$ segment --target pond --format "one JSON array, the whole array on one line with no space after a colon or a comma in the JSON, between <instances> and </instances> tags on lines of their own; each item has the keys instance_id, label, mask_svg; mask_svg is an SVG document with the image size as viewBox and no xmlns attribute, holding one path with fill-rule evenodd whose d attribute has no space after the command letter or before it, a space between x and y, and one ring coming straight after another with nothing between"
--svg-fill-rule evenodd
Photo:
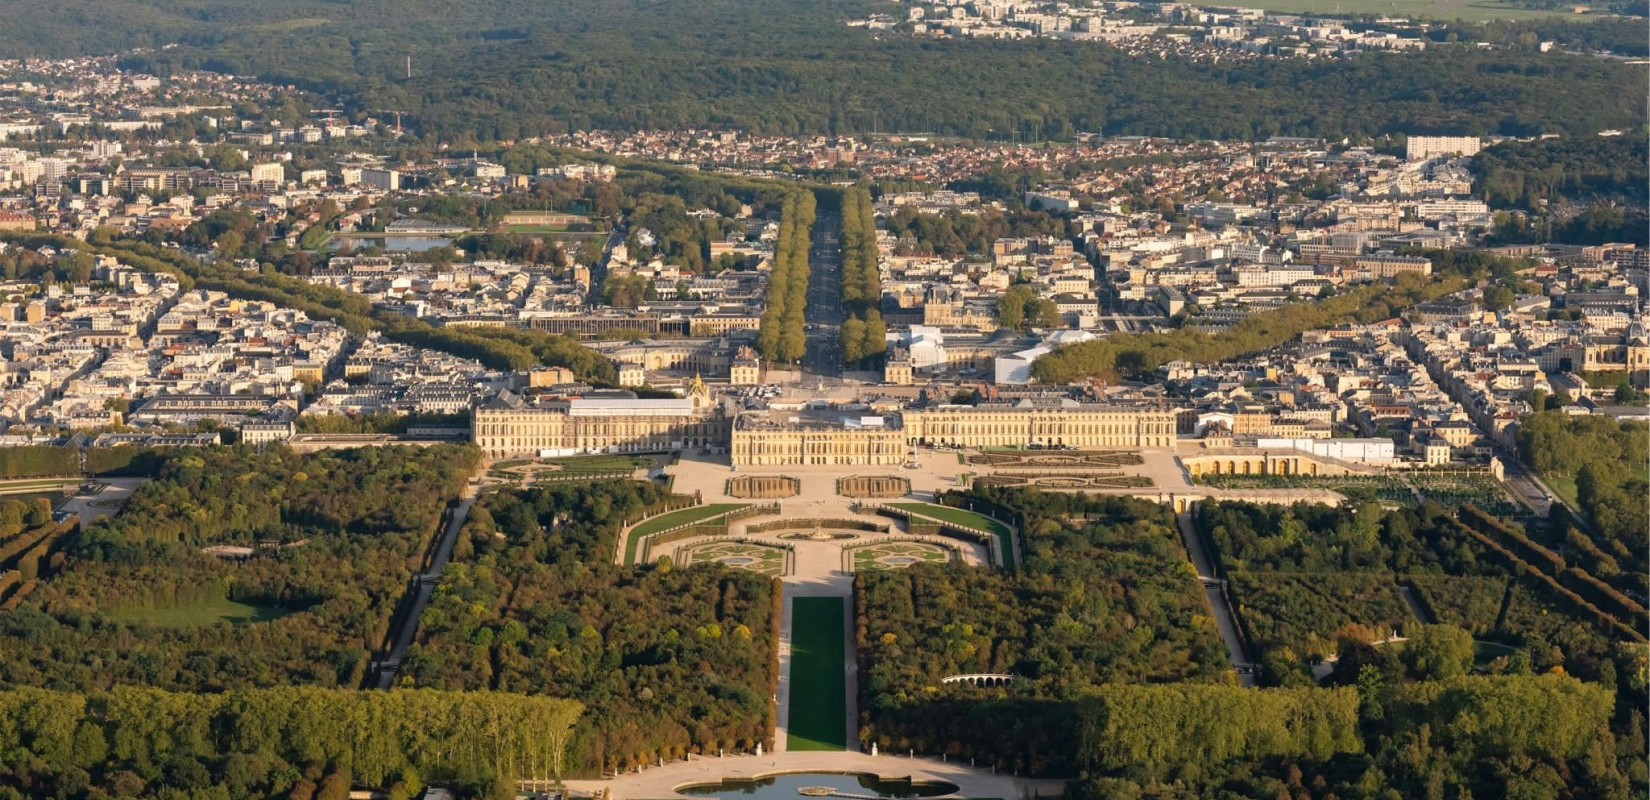
<instances>
[{"instance_id":1,"label":"pond","mask_svg":"<svg viewBox=\"0 0 1650 800\"><path fill-rule=\"evenodd\" d=\"M914 782L902 779L884 780L866 773L795 773L777 775L751 780L728 779L718 783L690 785L676 789L681 794L695 796L760 800L797 800L806 796L819 796L823 793L811 791L805 796L800 790L826 788L834 789L836 797L863 798L893 798L934 797L957 793L957 785L937 781Z\"/></svg>"}]
</instances>

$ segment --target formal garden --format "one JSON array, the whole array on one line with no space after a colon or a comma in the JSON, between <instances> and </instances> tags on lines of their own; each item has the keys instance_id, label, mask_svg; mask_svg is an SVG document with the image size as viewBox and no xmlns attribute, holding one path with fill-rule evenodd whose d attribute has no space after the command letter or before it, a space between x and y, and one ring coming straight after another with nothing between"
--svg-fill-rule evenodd
<instances>
[{"instance_id":1,"label":"formal garden","mask_svg":"<svg viewBox=\"0 0 1650 800\"><path fill-rule=\"evenodd\" d=\"M515 459L496 462L488 468L487 475L491 479L518 486L531 485L536 483L629 478L639 469L654 466L654 459L624 455L605 455L596 455L530 459Z\"/></svg>"},{"instance_id":2,"label":"formal garden","mask_svg":"<svg viewBox=\"0 0 1650 800\"><path fill-rule=\"evenodd\" d=\"M983 486L1006 487L1034 487L1059 490L1118 490L1151 488L1155 483L1149 477L1111 472L1088 474L1077 473L1047 474L997 472L992 474L973 478L972 483Z\"/></svg>"},{"instance_id":3,"label":"formal garden","mask_svg":"<svg viewBox=\"0 0 1650 800\"><path fill-rule=\"evenodd\" d=\"M845 565L855 572L904 569L920 564L942 564L956 558L955 552L934 543L910 541L890 541L843 548Z\"/></svg>"},{"instance_id":4,"label":"formal garden","mask_svg":"<svg viewBox=\"0 0 1650 800\"><path fill-rule=\"evenodd\" d=\"M784 575L787 555L785 549L768 544L746 541L716 541L688 545L678 550L677 560L686 566L711 563L744 570L771 577Z\"/></svg>"},{"instance_id":5,"label":"formal garden","mask_svg":"<svg viewBox=\"0 0 1650 800\"><path fill-rule=\"evenodd\" d=\"M981 536L995 539L1002 566L1013 568L1016 564L1016 555L1013 543L1013 529L1008 525L991 517L966 509L951 506L917 502L886 503L883 507L907 517L908 530L915 533L934 527L934 533L942 533L947 526Z\"/></svg>"},{"instance_id":6,"label":"formal garden","mask_svg":"<svg viewBox=\"0 0 1650 800\"><path fill-rule=\"evenodd\" d=\"M1137 451L1033 451L988 449L977 453L969 453L963 456L966 464L997 467L1106 469L1142 465L1145 461Z\"/></svg>"}]
</instances>

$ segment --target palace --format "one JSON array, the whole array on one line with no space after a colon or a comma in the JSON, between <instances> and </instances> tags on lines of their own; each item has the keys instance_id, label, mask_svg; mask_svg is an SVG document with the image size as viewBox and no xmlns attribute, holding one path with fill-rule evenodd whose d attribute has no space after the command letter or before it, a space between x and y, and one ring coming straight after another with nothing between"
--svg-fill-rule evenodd
<instances>
[{"instance_id":1,"label":"palace","mask_svg":"<svg viewBox=\"0 0 1650 800\"><path fill-rule=\"evenodd\" d=\"M817 421L775 422L758 415L747 414L739 417L733 426L730 448L733 466L843 465L870 466L898 466L906 460L907 438L897 423L854 427Z\"/></svg>"},{"instance_id":2,"label":"palace","mask_svg":"<svg viewBox=\"0 0 1650 800\"><path fill-rule=\"evenodd\" d=\"M970 448L1032 445L1086 449L1119 448L1173 448L1176 440L1175 411L1082 403L1067 399L1049 400L1024 399L1012 404L988 404L908 411L904 416L904 428L910 443Z\"/></svg>"},{"instance_id":3,"label":"palace","mask_svg":"<svg viewBox=\"0 0 1650 800\"><path fill-rule=\"evenodd\" d=\"M472 409L472 437L486 455L493 458L532 456L545 452L660 452L725 446L728 439L729 420L716 408L704 383L696 378L685 398L642 399L630 392L599 392L576 397L559 397L537 401L506 391Z\"/></svg>"},{"instance_id":4,"label":"palace","mask_svg":"<svg viewBox=\"0 0 1650 800\"><path fill-rule=\"evenodd\" d=\"M1084 449L1173 448L1176 441L1175 412L1167 410L1026 399L1016 403L912 409L873 425L830 424L822 421L793 419L782 422L760 415L742 415L732 427L730 450L734 466L850 465L891 466L902 464L913 444L971 448L1030 445Z\"/></svg>"}]
</instances>

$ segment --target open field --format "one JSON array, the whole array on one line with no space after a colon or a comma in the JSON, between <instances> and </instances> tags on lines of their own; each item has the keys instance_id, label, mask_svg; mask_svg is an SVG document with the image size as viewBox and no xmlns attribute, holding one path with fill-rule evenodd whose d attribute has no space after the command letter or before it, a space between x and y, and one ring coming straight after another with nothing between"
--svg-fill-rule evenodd
<instances>
[{"instance_id":1,"label":"open field","mask_svg":"<svg viewBox=\"0 0 1650 800\"><path fill-rule=\"evenodd\" d=\"M1520 20L1559 16L1581 19L1591 19L1586 15L1577 15L1566 9L1545 10L1524 8L1491 0L1243 0L1238 6L1287 12L1334 14L1368 14L1415 17L1425 16L1442 20L1463 20L1474 22L1493 20Z\"/></svg>"},{"instance_id":2,"label":"open field","mask_svg":"<svg viewBox=\"0 0 1650 800\"><path fill-rule=\"evenodd\" d=\"M798 597L793 600L791 686L787 749L791 751L822 750L844 750L846 741L844 726L846 714L844 614L843 599L839 597Z\"/></svg>"},{"instance_id":3,"label":"open field","mask_svg":"<svg viewBox=\"0 0 1650 800\"><path fill-rule=\"evenodd\" d=\"M224 598L218 598L159 609L125 609L113 615L116 620L130 624L139 623L161 628L184 628L205 627L222 622L241 623L270 621L285 616L290 612L280 608L247 604Z\"/></svg>"}]
</instances>

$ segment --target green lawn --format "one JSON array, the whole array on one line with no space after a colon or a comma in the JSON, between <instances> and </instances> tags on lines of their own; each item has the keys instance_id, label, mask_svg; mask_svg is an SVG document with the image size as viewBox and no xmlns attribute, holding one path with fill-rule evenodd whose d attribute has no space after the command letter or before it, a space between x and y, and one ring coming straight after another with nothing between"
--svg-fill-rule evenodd
<instances>
[{"instance_id":1,"label":"green lawn","mask_svg":"<svg viewBox=\"0 0 1650 800\"><path fill-rule=\"evenodd\" d=\"M1564 16L1582 20L1597 19L1590 16L1573 14L1568 9L1558 10L1529 9L1492 0L1253 0L1240 5L1247 7L1291 13L1352 14L1370 14L1414 17L1427 16L1440 20L1453 20L1458 19L1474 22L1501 19L1533 19L1557 16Z\"/></svg>"},{"instance_id":2,"label":"green lawn","mask_svg":"<svg viewBox=\"0 0 1650 800\"><path fill-rule=\"evenodd\" d=\"M560 466L562 472L572 473L577 472L613 472L630 471L647 464L647 460L625 455L594 455L588 456L541 459L539 463Z\"/></svg>"},{"instance_id":3,"label":"green lawn","mask_svg":"<svg viewBox=\"0 0 1650 800\"><path fill-rule=\"evenodd\" d=\"M1541 475L1542 481L1567 504L1572 508L1579 509L1578 490L1573 476L1560 474Z\"/></svg>"},{"instance_id":4,"label":"green lawn","mask_svg":"<svg viewBox=\"0 0 1650 800\"><path fill-rule=\"evenodd\" d=\"M1004 566L1013 569L1016 565L1012 544L1010 528L1002 523L989 517L968 510L926 503L888 503L889 507L995 535L998 540L1003 556Z\"/></svg>"},{"instance_id":5,"label":"green lawn","mask_svg":"<svg viewBox=\"0 0 1650 800\"><path fill-rule=\"evenodd\" d=\"M719 503L691 507L660 515L639 523L630 533L625 548L625 563L634 564L639 541L645 536L681 525L702 521L726 513L743 508L748 504L736 503Z\"/></svg>"},{"instance_id":6,"label":"green lawn","mask_svg":"<svg viewBox=\"0 0 1650 800\"><path fill-rule=\"evenodd\" d=\"M845 726L846 716L844 618L843 599L834 597L798 597L793 600L793 616L787 749L795 751L845 749L846 737Z\"/></svg>"},{"instance_id":7,"label":"green lawn","mask_svg":"<svg viewBox=\"0 0 1650 800\"><path fill-rule=\"evenodd\" d=\"M77 486L85 482L83 479L75 477L60 478L12 480L0 481L0 494L22 493L55 489L59 487L71 485Z\"/></svg>"},{"instance_id":8,"label":"green lawn","mask_svg":"<svg viewBox=\"0 0 1650 800\"><path fill-rule=\"evenodd\" d=\"M209 626L222 622L239 623L271 621L292 612L277 607L246 604L224 598L220 598L159 609L125 609L112 616L117 621L130 624L143 624L163 628L188 628Z\"/></svg>"}]
</instances>

